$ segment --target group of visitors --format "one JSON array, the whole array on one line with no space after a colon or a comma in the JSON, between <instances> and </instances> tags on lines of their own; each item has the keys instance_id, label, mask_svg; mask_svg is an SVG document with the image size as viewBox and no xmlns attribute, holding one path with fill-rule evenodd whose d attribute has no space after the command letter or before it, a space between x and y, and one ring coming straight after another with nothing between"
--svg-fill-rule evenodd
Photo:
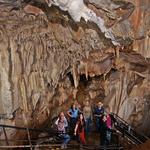
<instances>
[{"instance_id":1,"label":"group of visitors","mask_svg":"<svg viewBox=\"0 0 150 150\"><path fill-rule=\"evenodd\" d=\"M81 144L86 144L86 140L85 135L89 135L91 132L92 131L91 128L93 126L93 122L95 122L95 124L96 132L100 133L100 141L101 145L109 145L111 140L111 135L112 121L111 116L109 111L109 107L104 108L102 102L98 102L95 108L93 109L89 101L87 100L84 105L82 109L81 106L76 100L76 103L72 104L71 108L67 111L67 115L66 118L64 112L60 112L60 113L57 120L56 120L55 124L57 127L59 133L63 140L62 148L63 147L64 149L72 137L73 138L77 139ZM66 132L66 128L69 128L69 132Z\"/></svg>"}]
</instances>

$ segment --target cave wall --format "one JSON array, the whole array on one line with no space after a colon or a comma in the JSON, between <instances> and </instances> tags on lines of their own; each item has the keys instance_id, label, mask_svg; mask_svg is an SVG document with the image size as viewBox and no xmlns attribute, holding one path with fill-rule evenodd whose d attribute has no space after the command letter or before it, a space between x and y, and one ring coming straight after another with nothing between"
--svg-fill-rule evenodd
<instances>
[{"instance_id":1,"label":"cave wall","mask_svg":"<svg viewBox=\"0 0 150 150\"><path fill-rule=\"evenodd\" d=\"M77 96L80 75L85 74L86 78L93 78L98 75L102 81L99 83L103 90L95 89L95 94L93 89L89 89L89 96L92 102L100 100L104 102L105 105L109 105L112 111L118 114L130 123L146 133L150 124L149 117L149 106L150 80L149 76L150 72L149 64L150 50L150 40L149 36L150 28L150 12L148 11L149 1L147 0L139 1L130 0L113 1L109 0L104 3L100 3L100 1L89 0L87 7L94 11L97 15L103 17L106 26L111 28L112 32L122 45L115 47L109 38L108 40L96 25L87 21L86 23L83 18L80 23L76 23L67 12L63 12L57 7L53 6L49 8L45 2L41 1L40 7L24 3L18 8L21 5L16 3L17 9L10 4L6 5L1 1L0 8L0 96L0 114L3 114L2 122L20 126L40 127L52 116L57 114L61 109L66 110L68 106L72 103L71 99L75 99ZM67 76L68 72L72 74L75 84L71 84ZM15 134L10 133L10 136L15 136ZM102 95L102 97L96 97L96 95ZM92 85L96 88L96 83ZM35 0L33 4L37 4ZM23 117L25 121L21 121Z\"/></svg>"},{"instance_id":2,"label":"cave wall","mask_svg":"<svg viewBox=\"0 0 150 150\"><path fill-rule=\"evenodd\" d=\"M62 80L67 73L72 71L73 65L80 61L85 56L87 52L92 50L91 47L96 48L102 48L102 49L106 47L100 39L98 35L94 30L90 29L83 29L80 27L75 30L76 26L74 23L71 27L68 22L68 25L63 24L63 19L56 13L60 13L57 8L48 13L51 13L53 18L52 21L49 21L46 15L40 15L36 16L32 14L27 14L26 11L28 10L11 10L9 8L1 6L0 23L0 58L1 66L0 76L1 80L0 81L0 93L1 97L0 101L2 109L1 110L1 114L3 114L4 121L8 121L8 123L24 126L26 123L21 121L23 120L19 118L25 117L29 124L29 126L38 126L42 125L49 116L51 111L52 103L52 98L57 90L58 83ZM35 7L31 7L32 9Z\"/></svg>"}]
</instances>

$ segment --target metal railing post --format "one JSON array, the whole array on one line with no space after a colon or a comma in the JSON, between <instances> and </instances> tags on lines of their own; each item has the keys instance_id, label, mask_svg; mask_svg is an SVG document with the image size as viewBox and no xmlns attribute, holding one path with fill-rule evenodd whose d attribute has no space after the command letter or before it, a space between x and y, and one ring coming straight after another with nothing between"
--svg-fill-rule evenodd
<instances>
[{"instance_id":1,"label":"metal railing post","mask_svg":"<svg viewBox=\"0 0 150 150\"><path fill-rule=\"evenodd\" d=\"M32 146L30 134L28 127L27 130L28 140L31 147L29 148L32 150Z\"/></svg>"},{"instance_id":2,"label":"metal railing post","mask_svg":"<svg viewBox=\"0 0 150 150\"><path fill-rule=\"evenodd\" d=\"M5 136L6 144L9 145L7 134L4 126L3 128L2 126L3 130Z\"/></svg>"}]
</instances>

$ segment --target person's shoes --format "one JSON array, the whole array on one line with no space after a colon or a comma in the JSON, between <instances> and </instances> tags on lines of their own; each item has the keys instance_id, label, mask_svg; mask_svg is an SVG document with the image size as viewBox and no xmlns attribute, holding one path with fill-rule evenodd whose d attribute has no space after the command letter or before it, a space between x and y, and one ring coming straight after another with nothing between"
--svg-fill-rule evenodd
<instances>
[{"instance_id":1,"label":"person's shoes","mask_svg":"<svg viewBox=\"0 0 150 150\"><path fill-rule=\"evenodd\" d=\"M61 147L61 149L64 149L64 144L62 144Z\"/></svg>"},{"instance_id":2,"label":"person's shoes","mask_svg":"<svg viewBox=\"0 0 150 150\"><path fill-rule=\"evenodd\" d=\"M67 147L67 145L66 144L62 144L61 147L61 149L66 149Z\"/></svg>"},{"instance_id":3,"label":"person's shoes","mask_svg":"<svg viewBox=\"0 0 150 150\"><path fill-rule=\"evenodd\" d=\"M64 148L67 149L67 145L65 143Z\"/></svg>"}]
</instances>

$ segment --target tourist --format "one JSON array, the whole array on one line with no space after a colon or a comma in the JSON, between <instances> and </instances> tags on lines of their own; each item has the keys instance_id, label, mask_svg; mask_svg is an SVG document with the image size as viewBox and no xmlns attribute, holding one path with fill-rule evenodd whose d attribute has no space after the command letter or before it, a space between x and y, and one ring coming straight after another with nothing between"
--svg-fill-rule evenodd
<instances>
[{"instance_id":1,"label":"tourist","mask_svg":"<svg viewBox=\"0 0 150 150\"><path fill-rule=\"evenodd\" d=\"M80 113L78 120L75 127L74 134L76 136L78 136L80 143L85 144L86 143L85 138L85 130L84 132L85 128L85 122L84 117L82 113Z\"/></svg>"},{"instance_id":2,"label":"tourist","mask_svg":"<svg viewBox=\"0 0 150 150\"><path fill-rule=\"evenodd\" d=\"M111 141L111 135L112 125L112 121L111 116L109 111L109 107L107 107L106 109L105 107L105 112L102 118L102 121L100 129L100 135L101 145L109 145Z\"/></svg>"},{"instance_id":3,"label":"tourist","mask_svg":"<svg viewBox=\"0 0 150 150\"><path fill-rule=\"evenodd\" d=\"M68 123L66 118L63 112L62 111L59 115L59 116L55 123L56 124L59 136L60 137L63 139L63 142L61 147L64 148L66 148L69 141L70 141L70 137L66 132L66 128L68 127Z\"/></svg>"},{"instance_id":4,"label":"tourist","mask_svg":"<svg viewBox=\"0 0 150 150\"><path fill-rule=\"evenodd\" d=\"M94 114L96 121L96 131L99 132L100 132L100 126L102 121L102 117L104 113L103 103L102 102L98 102L97 107L95 109Z\"/></svg>"},{"instance_id":5,"label":"tourist","mask_svg":"<svg viewBox=\"0 0 150 150\"><path fill-rule=\"evenodd\" d=\"M74 132L74 130L78 117L79 113L79 109L77 108L75 104L73 104L70 109L69 109L67 113L70 118L70 131L73 135Z\"/></svg>"},{"instance_id":6,"label":"tourist","mask_svg":"<svg viewBox=\"0 0 150 150\"><path fill-rule=\"evenodd\" d=\"M92 109L89 101L88 100L85 102L85 106L83 108L83 113L85 120L85 128L86 134L89 134L91 129L90 128L90 127L92 123Z\"/></svg>"},{"instance_id":7,"label":"tourist","mask_svg":"<svg viewBox=\"0 0 150 150\"><path fill-rule=\"evenodd\" d=\"M74 103L76 107L76 109L77 107L80 113L81 111L81 106L79 102L77 101L79 100L75 100Z\"/></svg>"}]
</instances>

